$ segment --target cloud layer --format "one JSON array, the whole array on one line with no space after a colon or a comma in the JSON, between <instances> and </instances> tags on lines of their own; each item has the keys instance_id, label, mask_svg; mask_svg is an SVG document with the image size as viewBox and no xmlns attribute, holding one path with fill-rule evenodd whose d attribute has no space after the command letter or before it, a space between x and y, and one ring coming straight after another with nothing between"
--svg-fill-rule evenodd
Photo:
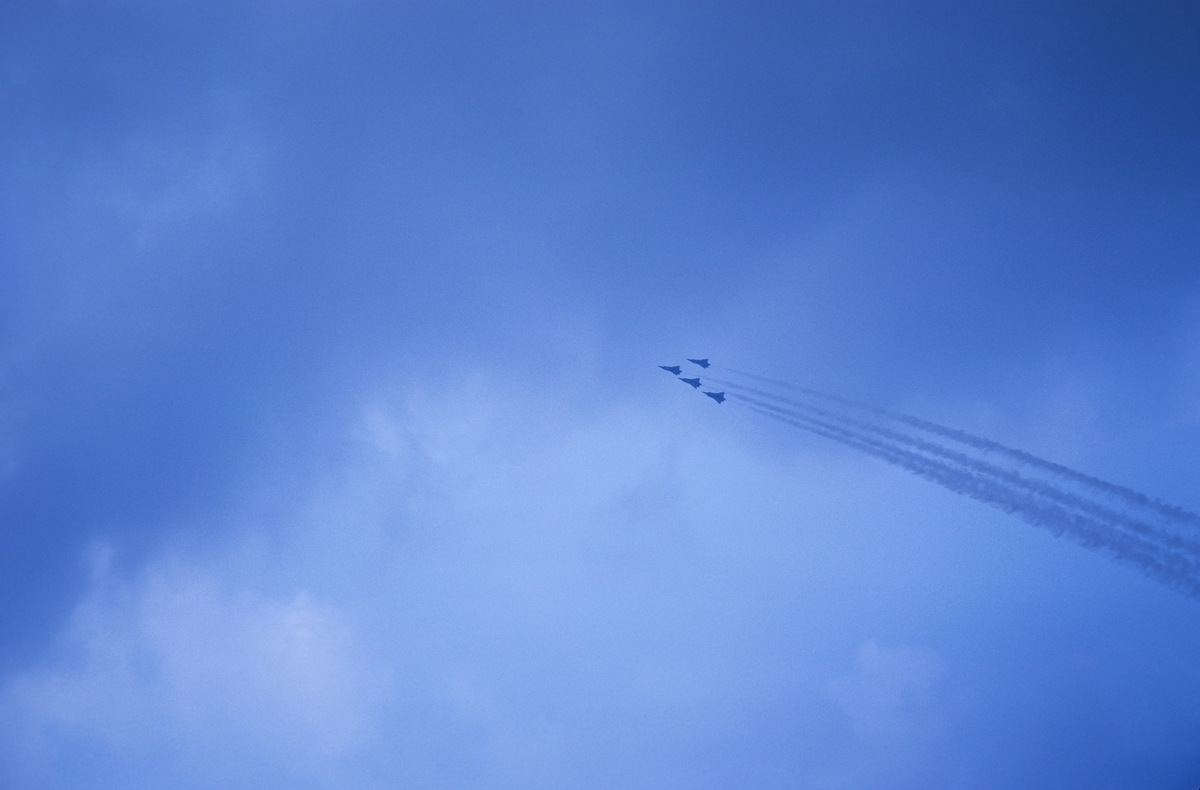
<instances>
[{"instance_id":1,"label":"cloud layer","mask_svg":"<svg viewBox=\"0 0 1200 790\"><path fill-rule=\"evenodd\" d=\"M1129 570L823 438L697 397L654 366L699 356L957 427L1195 512L1200 446L1197 412L1198 20L1186 5L715 4L364 3L2 3L0 8L0 460L0 785L18 787L909 787L1197 786L1195 604Z\"/></svg>"},{"instance_id":2,"label":"cloud layer","mask_svg":"<svg viewBox=\"0 0 1200 790\"><path fill-rule=\"evenodd\" d=\"M742 775L763 786L862 787L893 776L901 786L949 787L996 770L998 788L1018 777L959 732L1043 721L1040 706L997 706L1005 687L991 662L1005 656L941 636L920 647L900 642L896 623L938 600L938 609L917 619L936 629L979 614L973 604L947 608L943 597L978 597L1000 577L959 578L952 593L916 581L939 561L913 550L913 539L931 549L950 536L920 520L956 518L948 500L914 498L901 477L816 446L784 465L764 465L704 411L687 416L609 408L584 417L534 392L499 397L479 384L365 401L343 432L343 461L325 467L318 485L298 499L280 499L265 486L219 531L228 538L209 548L180 545L142 566L124 569L111 548L94 548L89 589L45 658L5 681L6 774L27 786L382 786L413 782L432 787L625 786L724 786ZM847 518L892 499L894 535L846 532ZM1070 652L1084 637L1070 629L1041 649ZM878 606L879 595L895 597L890 610Z\"/></svg>"}]
</instances>

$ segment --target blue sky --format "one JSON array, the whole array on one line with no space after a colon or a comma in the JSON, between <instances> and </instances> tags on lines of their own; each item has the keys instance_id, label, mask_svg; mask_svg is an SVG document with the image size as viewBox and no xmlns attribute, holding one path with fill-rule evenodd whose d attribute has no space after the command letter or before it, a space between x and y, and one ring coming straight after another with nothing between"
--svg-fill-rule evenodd
<instances>
[{"instance_id":1,"label":"blue sky","mask_svg":"<svg viewBox=\"0 0 1200 790\"><path fill-rule=\"evenodd\" d=\"M1191 788L1200 785L1200 605L1102 557L845 448L687 393L654 366L698 356L956 425L1200 512L1194 470L1200 467L1200 14L1188 3L705 3L607 4L78 2L6 4L0 16L0 700L0 785L18 788L396 787Z\"/></svg>"}]
</instances>

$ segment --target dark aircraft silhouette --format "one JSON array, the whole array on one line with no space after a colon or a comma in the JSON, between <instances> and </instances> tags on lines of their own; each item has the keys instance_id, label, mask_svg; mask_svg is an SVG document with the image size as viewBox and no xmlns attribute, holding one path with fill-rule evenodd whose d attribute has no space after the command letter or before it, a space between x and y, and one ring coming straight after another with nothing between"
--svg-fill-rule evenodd
<instances>
[{"instance_id":1,"label":"dark aircraft silhouette","mask_svg":"<svg viewBox=\"0 0 1200 790\"><path fill-rule=\"evenodd\" d=\"M658 366L662 369L672 373L677 376L681 374L681 366Z\"/></svg>"},{"instance_id":2,"label":"dark aircraft silhouette","mask_svg":"<svg viewBox=\"0 0 1200 790\"><path fill-rule=\"evenodd\" d=\"M680 380L690 385L694 388L698 388L702 385L699 378L688 379L690 378L681 378Z\"/></svg>"},{"instance_id":3,"label":"dark aircraft silhouette","mask_svg":"<svg viewBox=\"0 0 1200 790\"><path fill-rule=\"evenodd\" d=\"M705 392L704 394L714 400L718 403L722 403L726 399L724 393L725 392Z\"/></svg>"},{"instance_id":4,"label":"dark aircraft silhouette","mask_svg":"<svg viewBox=\"0 0 1200 790\"><path fill-rule=\"evenodd\" d=\"M690 357L687 361L691 362L703 368L708 368L710 365L708 358L702 359L690 359Z\"/></svg>"}]
</instances>

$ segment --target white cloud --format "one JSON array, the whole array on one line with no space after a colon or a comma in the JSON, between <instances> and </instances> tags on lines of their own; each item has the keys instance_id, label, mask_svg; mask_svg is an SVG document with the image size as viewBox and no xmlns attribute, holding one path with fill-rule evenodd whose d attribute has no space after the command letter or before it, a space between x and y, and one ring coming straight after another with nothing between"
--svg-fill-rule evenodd
<instances>
[{"instance_id":1,"label":"white cloud","mask_svg":"<svg viewBox=\"0 0 1200 790\"><path fill-rule=\"evenodd\" d=\"M901 787L932 786L955 786L951 723L962 713L961 702L950 693L944 680L945 666L933 650L910 646L880 647L875 639L867 639L857 647L853 670L825 684L826 695L847 718L854 740L853 759L845 761L820 777L813 788L858 788L890 784Z\"/></svg>"},{"instance_id":2,"label":"white cloud","mask_svg":"<svg viewBox=\"0 0 1200 790\"><path fill-rule=\"evenodd\" d=\"M371 736L372 713L391 686L386 669L368 658L360 637L341 610L304 591L278 598L231 586L216 572L170 560L161 560L128 582L113 574L101 550L91 591L77 608L57 642L55 659L7 680L3 698L4 719L25 733L23 749L31 748L68 775L79 767L61 764L69 750L94 750L118 761L138 758L187 764L224 759L229 754L251 749L262 762L302 768L361 749ZM26 759L26 774L45 773L45 766L36 772Z\"/></svg>"},{"instance_id":3,"label":"white cloud","mask_svg":"<svg viewBox=\"0 0 1200 790\"><path fill-rule=\"evenodd\" d=\"M10 732L20 732L24 776L90 776L96 762L156 773L110 786L295 786L300 774L311 787L389 786L421 776L421 786L560 787L607 763L617 777L642 773L686 785L705 743L742 737L755 754L759 723L780 716L798 728L771 737L800 739L837 731L836 701L864 739L884 746L920 719L922 695L936 682L936 657L917 649L862 647L853 673L825 687L842 659L833 646L880 626L840 614L866 584L912 588L895 545L920 546L919 535L846 528L878 509L862 491L872 481L903 481L884 467L841 454L801 456L764 463L718 427L695 431L693 412L654 413L618 403L583 415L538 392L494 392L483 375L448 389L369 398L313 489L297 501L266 480L253 505L233 517L246 527L225 543L161 556L132 578L122 577L99 551L92 587L63 631L55 654L6 682L0 716ZM802 776L824 757L788 769ZM737 421L736 411L695 413Z\"/></svg>"},{"instance_id":4,"label":"white cloud","mask_svg":"<svg viewBox=\"0 0 1200 790\"><path fill-rule=\"evenodd\" d=\"M857 734L866 740L885 745L904 739L930 710L932 688L942 672L941 662L936 654L929 650L901 645L891 648L880 648L875 640L866 640L857 648L855 668L852 672L831 682L828 687L829 695L850 719Z\"/></svg>"}]
</instances>

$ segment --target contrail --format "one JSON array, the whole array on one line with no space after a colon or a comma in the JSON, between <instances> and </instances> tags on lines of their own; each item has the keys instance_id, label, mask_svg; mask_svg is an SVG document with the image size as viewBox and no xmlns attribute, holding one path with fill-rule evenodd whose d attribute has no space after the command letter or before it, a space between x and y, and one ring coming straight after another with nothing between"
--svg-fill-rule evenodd
<instances>
[{"instance_id":1,"label":"contrail","mask_svg":"<svg viewBox=\"0 0 1200 790\"><path fill-rule=\"evenodd\" d=\"M920 418L812 389L726 367L719 368L744 377L889 418L926 432L941 436L977 449L1011 458L1028 466L1042 470L1124 501L1129 504L1152 511L1176 523L1200 529L1200 517L1181 508L1160 502L1131 489L1082 473L1060 464L1043 459L1032 454L961 430L940 425ZM797 405L801 404L778 395L765 393L769 397ZM736 382L715 380L727 386L744 387Z\"/></svg>"},{"instance_id":2,"label":"contrail","mask_svg":"<svg viewBox=\"0 0 1200 790\"><path fill-rule=\"evenodd\" d=\"M937 460L855 431L843 425L801 415L789 415L756 405L749 397L737 395L751 409L760 414L828 438L882 459L948 489L1017 516L1029 523L1047 529L1057 535L1065 535L1085 546L1105 552L1115 559L1132 566L1170 587L1200 598L1200 579L1196 574L1197 555L1191 551L1177 552L1159 542L1117 529L1111 524L1059 502L1051 501L1030 491L1019 490L1001 480L989 478L954 462Z\"/></svg>"},{"instance_id":3,"label":"contrail","mask_svg":"<svg viewBox=\"0 0 1200 790\"><path fill-rule=\"evenodd\" d=\"M735 381L707 379L731 390L729 397L759 414L833 440L876 457L951 490L1017 516L1023 520L1113 557L1170 587L1200 598L1200 545L1195 532L1179 533L1179 526L1200 527L1200 516L1133 491L994 441L918 418L812 389L728 368L719 368L736 375L847 408L840 410ZM894 428L895 422L916 430L914 435Z\"/></svg>"},{"instance_id":4,"label":"contrail","mask_svg":"<svg viewBox=\"0 0 1200 790\"><path fill-rule=\"evenodd\" d=\"M1041 503L1034 497L1013 492L944 463L931 460L821 421L804 418L794 420L775 414L760 412L770 417L822 435L881 458L950 489L1019 516L1032 523L1049 529L1056 534L1066 534L1087 546L1108 551L1118 558L1127 560L1174 586L1196 587L1197 583L1180 563L1180 558L1166 556L1161 546L1113 531L1108 526L1069 512L1060 506Z\"/></svg>"},{"instance_id":5,"label":"contrail","mask_svg":"<svg viewBox=\"0 0 1200 790\"><path fill-rule=\"evenodd\" d=\"M838 422L853 429L874 434L896 445L905 445L997 479L1004 483L1087 513L1092 516L1200 557L1200 543L1152 525L1075 493L1064 490L1046 481L1024 477L1014 471L932 442L848 417L816 406L786 401L792 406ZM734 394L735 397L771 411L791 416L803 416L794 411L743 394ZM738 387L759 395L770 395L754 388Z\"/></svg>"}]
</instances>

